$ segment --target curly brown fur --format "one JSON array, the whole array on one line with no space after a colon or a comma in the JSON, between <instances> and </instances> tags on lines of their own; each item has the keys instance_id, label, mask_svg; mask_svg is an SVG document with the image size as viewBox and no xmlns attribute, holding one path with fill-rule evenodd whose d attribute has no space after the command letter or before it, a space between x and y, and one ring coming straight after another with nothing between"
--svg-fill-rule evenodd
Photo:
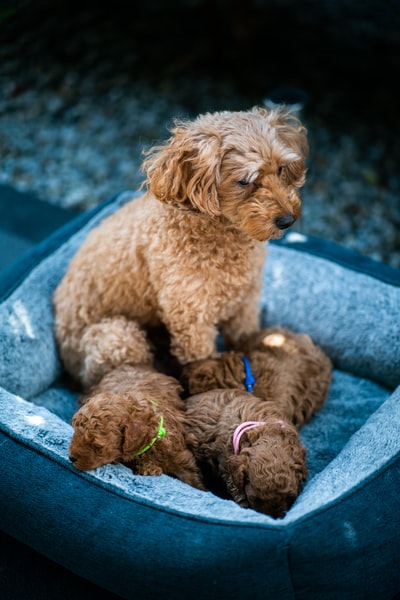
<instances>
[{"instance_id":1,"label":"curly brown fur","mask_svg":"<svg viewBox=\"0 0 400 600\"><path fill-rule=\"evenodd\" d=\"M99 381L104 374L122 364L152 363L153 357L146 330L163 322L171 336L171 351L181 364L211 356L215 353L216 328L221 327L226 343L235 348L242 338L258 330L260 281L265 257L265 241L276 238L301 215L299 189L305 181L307 146L306 132L301 123L282 106L269 111L260 108L239 112L223 112L201 115L193 121L178 122L172 130L172 137L162 145L150 150L145 163L147 193L124 206L93 230L75 256L54 295L55 331L61 357L67 371L87 388Z\"/></svg>"},{"instance_id":2,"label":"curly brown fur","mask_svg":"<svg viewBox=\"0 0 400 600\"><path fill-rule=\"evenodd\" d=\"M123 462L133 469L135 473L142 475L160 475L164 472L200 489L205 489L193 455L186 445L185 438L185 426L184 405L179 395L181 388L177 380L157 372L151 366L136 366L122 365L105 376L89 395L83 398L84 404L73 417L74 432L69 450L71 460L77 469L88 470L109 463ZM159 429L162 415L166 434L152 443ZM151 445L146 451L138 455L147 445Z\"/></svg>"},{"instance_id":3,"label":"curly brown fur","mask_svg":"<svg viewBox=\"0 0 400 600\"><path fill-rule=\"evenodd\" d=\"M218 358L211 358L201 361L197 361L185 366L182 375L182 381L191 395L217 388L230 388L244 390L245 370L242 358L245 354L250 362L252 372L256 380L253 390L254 395L264 400L268 405L279 413L281 417L299 427L309 420L321 407L327 395L331 379L332 366L330 360L320 347L314 344L308 335L295 333L283 328L275 327L252 334L243 344L243 352L232 351L224 353Z\"/></svg>"},{"instance_id":4,"label":"curly brown fur","mask_svg":"<svg viewBox=\"0 0 400 600\"><path fill-rule=\"evenodd\" d=\"M279 413L275 411L265 402L248 393L237 390L218 389L192 396L187 399L186 419L187 423L187 443L201 466L212 475L224 483L226 494L242 506L251 508L276 518L283 516L296 498L307 475L305 450L300 441L298 431L291 423L283 421ZM232 440L235 429L241 423L251 420L262 421L263 424L245 432L240 439L240 450L238 454L234 453Z\"/></svg>"}]
</instances>

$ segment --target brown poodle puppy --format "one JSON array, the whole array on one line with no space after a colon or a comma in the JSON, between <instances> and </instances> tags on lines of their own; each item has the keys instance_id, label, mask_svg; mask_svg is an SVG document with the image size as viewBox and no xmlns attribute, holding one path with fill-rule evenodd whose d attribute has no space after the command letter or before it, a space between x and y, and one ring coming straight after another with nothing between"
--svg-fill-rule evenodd
<instances>
[{"instance_id":1,"label":"brown poodle puppy","mask_svg":"<svg viewBox=\"0 0 400 600\"><path fill-rule=\"evenodd\" d=\"M171 377L158 373L150 366L137 366L123 365L104 376L100 383L83 400L84 404L73 417L74 432L69 450L71 460L78 469L87 470L109 463L124 462L137 474L146 475L160 475L164 472L200 489L205 489L194 457L185 442L185 427L184 404L179 395L182 389L178 381Z\"/></svg>"},{"instance_id":2,"label":"brown poodle puppy","mask_svg":"<svg viewBox=\"0 0 400 600\"><path fill-rule=\"evenodd\" d=\"M319 347L314 344L309 336L276 327L253 334L244 344L246 354L230 351L217 358L212 358L186 365L183 370L182 379L191 394L198 394L188 398L186 415L188 432L188 444L202 468L209 485L216 493L226 494L242 505L276 517L282 517L296 498L307 475L305 450L301 443L296 427L300 427L320 409L327 395L331 379L332 366L330 360Z\"/></svg>"},{"instance_id":3,"label":"brown poodle puppy","mask_svg":"<svg viewBox=\"0 0 400 600\"><path fill-rule=\"evenodd\" d=\"M242 345L243 352L232 351L224 353L218 358L212 358L191 363L183 368L181 380L190 395L218 388L230 388L249 391L266 402L286 420L299 427L305 424L321 407L327 395L331 381L332 365L328 356L305 334L297 334L283 328L275 327L269 329L265 329L251 335ZM249 376L251 381L246 385Z\"/></svg>"},{"instance_id":4,"label":"brown poodle puppy","mask_svg":"<svg viewBox=\"0 0 400 600\"><path fill-rule=\"evenodd\" d=\"M218 389L189 397L187 401L187 443L207 477L210 489L219 495L232 498L240 505L269 515L275 518L282 517L296 498L307 475L306 460L306 453L296 428L265 402L249 393L237 390Z\"/></svg>"},{"instance_id":5,"label":"brown poodle puppy","mask_svg":"<svg viewBox=\"0 0 400 600\"><path fill-rule=\"evenodd\" d=\"M284 106L268 110L259 108L238 112L227 111L202 115L192 121L178 122L166 143L149 151L145 163L147 193L124 206L94 229L78 251L54 295L55 331L62 359L68 372L87 388L96 383L108 372L122 364L152 363L152 353L146 329L163 323L171 335L171 351L181 364L213 356L218 326L229 348L239 346L242 338L258 330L260 280L265 257L265 241L278 237L301 216L299 189L305 181L307 147L305 128Z\"/></svg>"}]
</instances>

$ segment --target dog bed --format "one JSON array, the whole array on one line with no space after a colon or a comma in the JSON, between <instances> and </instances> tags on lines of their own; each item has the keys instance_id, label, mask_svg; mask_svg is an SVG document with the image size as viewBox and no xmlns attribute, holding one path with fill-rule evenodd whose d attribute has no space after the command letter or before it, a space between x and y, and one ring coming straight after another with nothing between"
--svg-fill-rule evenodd
<instances>
[{"instance_id":1,"label":"dog bed","mask_svg":"<svg viewBox=\"0 0 400 600\"><path fill-rule=\"evenodd\" d=\"M400 272L331 243L289 232L282 242L270 243L265 269L262 302L262 326L280 325L308 333L331 357L335 366L331 389L324 407L300 433L308 455L309 477L300 496L284 518L276 520L194 488L167 476L140 477L122 465L108 465L89 472L78 472L68 460L68 448L72 433L71 418L77 407L77 394L65 385L53 335L51 295L78 246L93 226L134 195L126 191L76 219L4 271L0 279L0 482L0 528L75 573L123 597L188 599L215 597L234 599L391 599L400 589Z\"/></svg>"}]
</instances>

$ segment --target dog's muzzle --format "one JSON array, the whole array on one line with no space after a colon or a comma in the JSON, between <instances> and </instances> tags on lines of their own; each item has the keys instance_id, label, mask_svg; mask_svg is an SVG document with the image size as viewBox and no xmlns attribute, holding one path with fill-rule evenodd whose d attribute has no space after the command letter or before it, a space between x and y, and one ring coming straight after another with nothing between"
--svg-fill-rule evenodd
<instances>
[{"instance_id":1,"label":"dog's muzzle","mask_svg":"<svg viewBox=\"0 0 400 600\"><path fill-rule=\"evenodd\" d=\"M275 219L275 224L278 229L283 230L287 229L295 223L296 219L294 215L290 213L280 216Z\"/></svg>"}]
</instances>

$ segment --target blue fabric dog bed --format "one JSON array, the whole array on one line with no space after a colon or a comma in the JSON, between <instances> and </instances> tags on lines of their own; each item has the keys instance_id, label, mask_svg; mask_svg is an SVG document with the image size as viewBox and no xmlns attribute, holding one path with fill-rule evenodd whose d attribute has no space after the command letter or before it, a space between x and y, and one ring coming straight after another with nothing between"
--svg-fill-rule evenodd
<instances>
[{"instance_id":1,"label":"blue fabric dog bed","mask_svg":"<svg viewBox=\"0 0 400 600\"><path fill-rule=\"evenodd\" d=\"M307 450L309 476L303 491L285 518L276 520L199 490L167 476L141 478L122 465L108 465L89 472L78 472L68 460L68 448L72 433L71 418L77 407L77 395L65 386L53 336L51 295L77 248L92 227L135 194L128 191L109 200L95 210L76 219L9 268L0 276L0 482L0 526L4 531L81 576L125 598L203 599L210 596L233 599L391 599L400 589L400 272L329 243L290 232L281 243L271 243L265 268L262 302L264 326L279 325L309 333L333 359L335 368L331 389L324 407L300 433Z\"/></svg>"}]
</instances>

